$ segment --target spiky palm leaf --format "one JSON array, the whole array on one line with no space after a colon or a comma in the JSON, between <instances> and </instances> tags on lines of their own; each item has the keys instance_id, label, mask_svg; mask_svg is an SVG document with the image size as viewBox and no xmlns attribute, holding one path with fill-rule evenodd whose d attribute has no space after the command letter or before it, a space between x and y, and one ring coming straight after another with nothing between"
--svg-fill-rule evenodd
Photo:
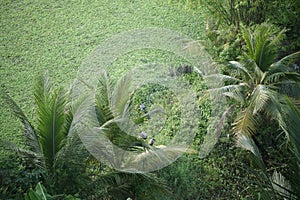
<instances>
[{"instance_id":1,"label":"spiky palm leaf","mask_svg":"<svg viewBox=\"0 0 300 200\"><path fill-rule=\"evenodd\" d=\"M254 32L251 32L251 30L245 28L245 27L241 30L243 30L243 37L246 43L248 52L247 57L252 60L259 66L262 71L267 71L270 65L273 63L277 56L277 48L281 41L283 37L285 30L280 31L279 33L275 30L273 26L267 24L264 24L256 26Z\"/></svg>"},{"instance_id":2,"label":"spiky palm leaf","mask_svg":"<svg viewBox=\"0 0 300 200\"><path fill-rule=\"evenodd\" d=\"M22 154L24 156L30 158L36 166L44 168L44 163L42 158L42 154L38 137L34 128L30 122L27 117L18 105L10 96L5 86L2 86L2 90L1 95L2 93L2 98L5 102L8 107L12 112L21 122L23 126L23 136L25 143L25 144L28 148L29 149L24 149L16 145L16 144L4 142L8 148L18 152Z\"/></svg>"},{"instance_id":3,"label":"spiky palm leaf","mask_svg":"<svg viewBox=\"0 0 300 200\"><path fill-rule=\"evenodd\" d=\"M35 86L34 95L37 108L38 123L37 124L37 133L39 140L44 159L48 170L50 170L50 173L54 173L55 169L55 165L57 153L62 149L70 127L65 125L66 119L66 106L67 102L66 97L66 93L62 89L56 90L58 91L53 90L52 86L49 79L48 74L39 78Z\"/></svg>"},{"instance_id":4,"label":"spiky palm leaf","mask_svg":"<svg viewBox=\"0 0 300 200\"><path fill-rule=\"evenodd\" d=\"M299 198L299 186L297 178L291 180L287 180L280 172L275 171L271 177L263 160L259 150L252 138L248 136L244 135L239 135L237 138L237 145L243 149L250 151L253 154L252 159L260 171L253 172L255 175L258 181L256 184L259 186L259 189L262 194L263 198L271 200L275 198L283 198L287 200L295 200ZM293 176L297 175L294 173L299 173L299 166L291 169L292 170L291 175Z\"/></svg>"},{"instance_id":5,"label":"spiky palm leaf","mask_svg":"<svg viewBox=\"0 0 300 200\"><path fill-rule=\"evenodd\" d=\"M98 121L99 121L99 128L104 132L106 136L111 142L117 146L126 150L133 150L134 145L145 146L144 142L140 139L125 132L127 127L122 127L126 125L126 120L128 120L129 104L131 96L130 90L130 76L125 76L119 80L115 86L112 85L110 81L106 72L102 72L99 78L99 84L97 89L96 100L96 105L95 109Z\"/></svg>"}]
</instances>

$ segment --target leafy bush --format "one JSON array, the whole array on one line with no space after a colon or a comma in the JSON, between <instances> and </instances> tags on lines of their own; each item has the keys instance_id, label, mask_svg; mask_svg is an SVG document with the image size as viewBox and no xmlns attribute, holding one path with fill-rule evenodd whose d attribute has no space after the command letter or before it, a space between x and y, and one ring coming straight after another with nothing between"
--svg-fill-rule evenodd
<instances>
[{"instance_id":1,"label":"leafy bush","mask_svg":"<svg viewBox=\"0 0 300 200\"><path fill-rule=\"evenodd\" d=\"M39 169L37 169L29 163L23 158L21 158L16 154L11 153L11 154L2 155L0 161L0 186L1 184L0 191L0 199L21 199L24 192L28 190L28 188L35 186L40 179L43 171Z\"/></svg>"}]
</instances>

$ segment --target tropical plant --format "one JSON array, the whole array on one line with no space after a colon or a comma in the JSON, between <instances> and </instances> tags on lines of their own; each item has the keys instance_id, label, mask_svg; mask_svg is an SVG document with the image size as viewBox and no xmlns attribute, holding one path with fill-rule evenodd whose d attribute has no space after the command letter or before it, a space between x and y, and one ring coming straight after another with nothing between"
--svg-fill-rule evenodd
<instances>
[{"instance_id":1,"label":"tropical plant","mask_svg":"<svg viewBox=\"0 0 300 200\"><path fill-rule=\"evenodd\" d=\"M39 182L36 186L35 191L33 189L29 189L31 190L25 195L25 200L47 200L51 199L51 197L47 192L44 186L40 183Z\"/></svg>"},{"instance_id":2,"label":"tropical plant","mask_svg":"<svg viewBox=\"0 0 300 200\"><path fill-rule=\"evenodd\" d=\"M97 119L94 125L102 131L98 134L104 134L107 139L113 144L113 148L120 148L126 151L134 151L138 153L149 151L153 148L145 140L140 137L128 134L125 129L122 129L120 123L130 117L129 114L132 108L132 98L133 92L129 90L131 89L131 79L130 75L126 75L114 84L105 70L100 74L96 92L94 106L95 116ZM98 188L100 184L102 186L101 190L95 191L99 194L92 196L96 198L100 197L107 199L125 199L126 197L130 197L134 199L152 199L160 195L170 195L169 190L165 183L154 174L148 173L133 173L119 172L106 167L107 173L102 172L103 176L99 176L86 188ZM113 167L119 167L114 165L114 159L111 163Z\"/></svg>"},{"instance_id":3,"label":"tropical plant","mask_svg":"<svg viewBox=\"0 0 300 200\"><path fill-rule=\"evenodd\" d=\"M4 87L3 98L10 109L21 122L23 126L23 136L25 144L25 147L18 146L15 144L5 142L10 149L15 151L38 169L42 171L43 180L48 186L52 186L56 184L59 161L63 159L65 148L72 148L72 145L69 145L74 132L70 129L73 117L72 109L68 101L68 94L62 89L55 90L50 82L48 74L41 76L38 79L34 89L34 99L37 106L36 109L37 116L36 129L25 114L13 99L9 96L8 92Z\"/></svg>"},{"instance_id":4,"label":"tropical plant","mask_svg":"<svg viewBox=\"0 0 300 200\"><path fill-rule=\"evenodd\" d=\"M237 139L237 145L242 148L251 152L250 160L254 163L253 169L248 169L249 172L255 176L256 181L254 181L258 188L254 190L257 199L277 199L294 200L299 199L299 185L298 181L300 176L299 171L300 170L299 159L296 159L296 161L289 161L293 163L289 165L288 174L287 172L286 177L280 172L276 170L269 170L266 165L259 149L255 143L252 138L246 135L239 135ZM299 156L296 151L292 151L294 158L300 157ZM270 171L273 171L273 174L271 176ZM300 122L298 119L298 123Z\"/></svg>"},{"instance_id":5,"label":"tropical plant","mask_svg":"<svg viewBox=\"0 0 300 200\"><path fill-rule=\"evenodd\" d=\"M300 75L290 68L291 63L300 57L300 52L294 53L276 61L280 39L282 37L283 31L274 36L274 31L273 26L267 24L263 24L256 27L254 33L248 29L243 29L243 36L246 44L247 52L241 62L231 61L228 69L227 74L216 74L204 77L208 80L213 78L224 82L225 86L210 89L211 94L223 95L230 99L232 99L236 106L240 106L241 110L238 114L233 125L233 130L236 135L251 135L255 134L259 124L258 118L263 116L277 121L283 130L286 130L283 108L286 103L286 96L293 98L299 98L300 94Z\"/></svg>"},{"instance_id":6,"label":"tropical plant","mask_svg":"<svg viewBox=\"0 0 300 200\"><path fill-rule=\"evenodd\" d=\"M47 75L40 77L35 85L34 95L34 99L37 106L36 110L37 116L37 124L35 128L21 109L13 99L9 95L6 90L3 97L9 107L12 111L19 119L23 126L23 134L26 147L22 148L11 143L9 147L15 150L23 156L29 158L35 166L44 170L44 178L52 182L55 180L55 171L57 159L59 159L59 152L64 146L69 135L69 130L72 120L72 116L71 111L68 107L67 102L67 94L61 89L55 91L52 86Z\"/></svg>"},{"instance_id":7,"label":"tropical plant","mask_svg":"<svg viewBox=\"0 0 300 200\"><path fill-rule=\"evenodd\" d=\"M291 64L297 60L300 56L300 52L293 53L281 59L277 60L277 56L281 39L284 31L277 32L272 25L265 24L257 25L253 32L249 29L243 28L243 37L245 41L247 51L242 58L241 62L231 61L228 69L227 74L210 75L206 77L207 80L212 79L223 81L226 85L209 90L211 95L219 95L227 97L234 106L238 110L234 121L232 131L239 138L247 138L247 140L253 136L255 140L261 130L262 125L260 123L267 120L269 124L277 122L279 128L286 134L287 142L292 148L293 156L299 158L299 151L300 145L298 129L300 117L299 110L294 103L300 96L300 75L291 68ZM261 160L261 156L256 153L253 153ZM299 159L295 165L299 167ZM264 168L261 163L259 167ZM253 146L248 148L253 150ZM292 191L297 191L295 187ZM267 135L272 133L263 133Z\"/></svg>"},{"instance_id":8,"label":"tropical plant","mask_svg":"<svg viewBox=\"0 0 300 200\"><path fill-rule=\"evenodd\" d=\"M80 139L76 128L72 126L74 113L84 100L82 100L71 105L68 99L68 93L61 89L55 90L50 82L48 75L39 77L34 89L37 116L36 129L32 124L18 105L10 96L8 92L5 88L2 96L6 103L12 111L20 120L23 126L23 133L25 144L24 148L8 142L2 141L2 144L6 145L9 150L14 150L23 158L39 170L42 176L42 182L47 188L52 197L58 198L66 195L65 194L79 195L85 199L90 198L118 199L130 196L139 196L139 188L135 185L137 180L141 183L151 186L152 190L142 192L151 197L151 192L156 191L156 195L160 191L166 192L168 187L162 187L161 181L155 175L147 174L134 174L118 172L102 164L91 156L84 147ZM105 85L107 90L103 91L105 88L101 88L95 100L95 109L97 114L98 124L102 125L108 122L114 122L115 118L112 111L119 108L121 103L125 106L128 99L124 98L123 93L128 85L120 83L111 94L113 86L107 78L106 80L111 86ZM109 130L106 135L117 145L123 148L132 148L132 142L136 142L141 141L137 138L126 134L119 129L116 123L112 123L112 126L106 126ZM37 185L36 191L30 190L26 198L39 198L40 194L45 191L41 185ZM112 104L106 104L112 100L106 95L113 95L115 101L113 105L117 107L111 108ZM101 76L99 81L104 80L105 76Z\"/></svg>"}]
</instances>

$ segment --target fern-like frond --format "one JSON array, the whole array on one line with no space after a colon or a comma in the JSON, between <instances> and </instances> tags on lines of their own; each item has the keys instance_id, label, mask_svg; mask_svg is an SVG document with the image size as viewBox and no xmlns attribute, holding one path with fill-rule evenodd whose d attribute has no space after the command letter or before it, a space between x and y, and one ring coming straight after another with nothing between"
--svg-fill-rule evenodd
<instances>
[{"instance_id":1,"label":"fern-like frond","mask_svg":"<svg viewBox=\"0 0 300 200\"><path fill-rule=\"evenodd\" d=\"M265 23L262 24L255 27L255 31L253 32L245 28L243 30L243 36L246 43L247 48L248 52L247 57L253 60L254 60L257 65L263 72L267 71L270 66L275 60L277 56L277 48L279 44L283 37L285 30L278 32L275 29L272 25Z\"/></svg>"},{"instance_id":2,"label":"fern-like frond","mask_svg":"<svg viewBox=\"0 0 300 200\"><path fill-rule=\"evenodd\" d=\"M112 108L114 112L116 112L117 115L121 115L128 109L127 105L128 106L131 95L131 90L130 92L131 86L131 75L129 74L127 74L119 80L114 88L112 95Z\"/></svg>"},{"instance_id":3,"label":"fern-like frond","mask_svg":"<svg viewBox=\"0 0 300 200\"><path fill-rule=\"evenodd\" d=\"M227 85L217 88L208 89L207 91L210 95L211 97L215 97L217 98L224 95L228 94L228 92L232 92L236 91L243 92L246 90L247 86L247 85L243 83L241 84L231 85Z\"/></svg>"},{"instance_id":4,"label":"fern-like frond","mask_svg":"<svg viewBox=\"0 0 300 200\"><path fill-rule=\"evenodd\" d=\"M300 51L297 51L297 52L290 54L284 57L278 61L273 64L273 65L278 67L281 66L287 67L288 65L294 63L296 60L300 59Z\"/></svg>"},{"instance_id":5,"label":"fern-like frond","mask_svg":"<svg viewBox=\"0 0 300 200\"><path fill-rule=\"evenodd\" d=\"M44 77L40 77L37 82L35 86L34 97L35 95L35 101L37 105L37 111L38 120L37 129L37 133L46 165L49 170L53 170L54 165L56 156L59 151L62 147L67 136L67 133L65 127L65 116L66 96L63 90L54 91L49 81L49 78L46 74Z\"/></svg>"},{"instance_id":6,"label":"fern-like frond","mask_svg":"<svg viewBox=\"0 0 300 200\"><path fill-rule=\"evenodd\" d=\"M259 150L257 146L253 140L249 135L238 135L236 138L236 140L237 146L249 151L255 156L255 160L257 165L263 170L266 171L266 168Z\"/></svg>"},{"instance_id":7,"label":"fern-like frond","mask_svg":"<svg viewBox=\"0 0 300 200\"><path fill-rule=\"evenodd\" d=\"M208 75L204 77L205 80L210 82L211 81L215 81L225 83L239 83L244 81L238 78L227 75L221 74L211 74L213 75Z\"/></svg>"},{"instance_id":8,"label":"fern-like frond","mask_svg":"<svg viewBox=\"0 0 300 200\"><path fill-rule=\"evenodd\" d=\"M224 95L232 99L233 99L238 102L244 104L246 99L245 100L245 96L241 91L237 90L234 90L230 92L225 92Z\"/></svg>"},{"instance_id":9,"label":"fern-like frond","mask_svg":"<svg viewBox=\"0 0 300 200\"><path fill-rule=\"evenodd\" d=\"M285 113L284 117L285 115L286 126L281 128L283 128L283 129L288 135L294 150L295 155L299 163L300 163L300 131L299 133L300 127L300 111L289 97L285 97L286 105L285 109L282 111Z\"/></svg>"},{"instance_id":10,"label":"fern-like frond","mask_svg":"<svg viewBox=\"0 0 300 200\"><path fill-rule=\"evenodd\" d=\"M248 56L251 58L253 58L255 53L255 41L253 39L252 32L251 34L250 30L243 26L242 27L242 31L244 40L246 44L248 52Z\"/></svg>"},{"instance_id":11,"label":"fern-like frond","mask_svg":"<svg viewBox=\"0 0 300 200\"><path fill-rule=\"evenodd\" d=\"M101 107L106 107L110 106L110 102L112 95L112 89L113 91L111 80L110 82L109 76L106 71L103 71L100 75L99 77L97 91L97 99L98 101L101 105Z\"/></svg>"},{"instance_id":12,"label":"fern-like frond","mask_svg":"<svg viewBox=\"0 0 300 200\"><path fill-rule=\"evenodd\" d=\"M300 97L300 81L286 80L276 83L279 85L279 92L288 96L292 98L299 99Z\"/></svg>"},{"instance_id":13,"label":"fern-like frond","mask_svg":"<svg viewBox=\"0 0 300 200\"><path fill-rule=\"evenodd\" d=\"M29 151L34 152L32 155L35 155L38 160L39 165L41 165L42 160L41 159L41 150L40 145L38 139L38 137L34 128L24 113L14 100L11 98L7 90L3 85L1 89L2 89L1 96L4 101L9 108L13 113L21 122L23 126L23 134L25 141L25 143L29 149Z\"/></svg>"},{"instance_id":14,"label":"fern-like frond","mask_svg":"<svg viewBox=\"0 0 300 200\"><path fill-rule=\"evenodd\" d=\"M249 72L247 68L240 63L236 61L229 61L230 66L229 64L229 66L235 71L232 72L238 75L236 76L241 76L245 77L246 80L248 80L252 78L252 76Z\"/></svg>"},{"instance_id":15,"label":"fern-like frond","mask_svg":"<svg viewBox=\"0 0 300 200\"><path fill-rule=\"evenodd\" d=\"M280 196L284 197L284 199L290 199L290 200L294 199L296 200L296 198L291 192L291 187L289 182L280 172L274 171L273 175L272 176L272 185L275 191L277 191Z\"/></svg>"},{"instance_id":16,"label":"fern-like frond","mask_svg":"<svg viewBox=\"0 0 300 200\"><path fill-rule=\"evenodd\" d=\"M45 164L43 161L42 155L38 152L37 152L23 148L14 143L7 141L0 140L0 147L4 150L12 151L17 153L20 156L30 163L34 165L38 168L41 169L45 169Z\"/></svg>"},{"instance_id":17,"label":"fern-like frond","mask_svg":"<svg viewBox=\"0 0 300 200\"><path fill-rule=\"evenodd\" d=\"M258 124L258 123L253 113L253 108L250 106L248 106L248 107L240 112L237 116L234 123L233 124L233 132L237 135L247 135L249 136L255 134Z\"/></svg>"},{"instance_id":18,"label":"fern-like frond","mask_svg":"<svg viewBox=\"0 0 300 200\"><path fill-rule=\"evenodd\" d=\"M263 83L268 84L272 84L276 83L275 84L279 82L281 79L285 77L286 73L284 72L277 72L269 75L268 73L267 75L263 81Z\"/></svg>"},{"instance_id":19,"label":"fern-like frond","mask_svg":"<svg viewBox=\"0 0 300 200\"><path fill-rule=\"evenodd\" d=\"M251 59L247 59L245 63L245 67L249 69L251 69L252 75L251 79L248 80L251 81L252 84L257 84L261 83L262 79L263 81L264 73L260 68L255 61Z\"/></svg>"},{"instance_id":20,"label":"fern-like frond","mask_svg":"<svg viewBox=\"0 0 300 200\"><path fill-rule=\"evenodd\" d=\"M263 85L257 85L253 91L251 95L251 100L250 100L253 106L254 105L253 113L255 114L259 112L264 110L266 108L266 104L270 103L270 96L273 95L272 91L267 87L269 86Z\"/></svg>"}]
</instances>

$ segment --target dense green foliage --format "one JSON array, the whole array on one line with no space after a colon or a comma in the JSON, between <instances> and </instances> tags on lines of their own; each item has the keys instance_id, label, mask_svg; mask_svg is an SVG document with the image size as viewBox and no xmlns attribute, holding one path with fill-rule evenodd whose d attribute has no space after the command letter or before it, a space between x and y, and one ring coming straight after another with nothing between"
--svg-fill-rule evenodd
<instances>
[{"instance_id":1,"label":"dense green foliage","mask_svg":"<svg viewBox=\"0 0 300 200\"><path fill-rule=\"evenodd\" d=\"M91 2L33 1L1 1L1 41L0 83L6 86L1 88L0 109L1 131L0 168L0 199L128 199L203 199L299 199L300 159L300 101L300 77L298 68L300 40L298 32L300 27L300 1L255 0L204 0L143 1L139 0L125 1L95 1ZM203 76L193 71L186 74L182 73L179 66L186 65L185 61L168 52L157 50L142 50L131 52L116 60L110 67L109 76L105 73L100 77L94 108L97 115L97 124L113 144L127 151L148 152L152 147L144 140L127 134L115 123L116 113L121 114L128 108L135 123L142 129L151 126L155 128L162 125L151 122L149 112L158 105L168 111L163 126L155 139L157 144L167 145L180 127L180 109L177 97L165 87L155 83L144 85L133 93L128 92L130 77L126 76L116 82L130 67L148 63L166 63L175 69L176 78L187 81L190 87L202 101L196 102L201 112L197 133L189 150L169 166L152 173L127 173L114 170L108 165L94 158L82 143L76 130L72 128L73 116L81 102L72 102L67 88L84 58L102 41L116 33L151 26L169 28L179 31L201 41L219 64L222 74ZM208 156L200 159L198 153L205 138L213 106L209 98L202 100L208 92L212 92L210 97L220 98L226 96L228 108L218 142ZM225 86L217 88L207 88L206 81L210 79L219 80ZM53 79L52 84L47 76L39 76L40 72L47 70ZM145 104L146 112L140 109L141 104ZM111 106L117 112L112 114Z\"/></svg>"}]
</instances>

